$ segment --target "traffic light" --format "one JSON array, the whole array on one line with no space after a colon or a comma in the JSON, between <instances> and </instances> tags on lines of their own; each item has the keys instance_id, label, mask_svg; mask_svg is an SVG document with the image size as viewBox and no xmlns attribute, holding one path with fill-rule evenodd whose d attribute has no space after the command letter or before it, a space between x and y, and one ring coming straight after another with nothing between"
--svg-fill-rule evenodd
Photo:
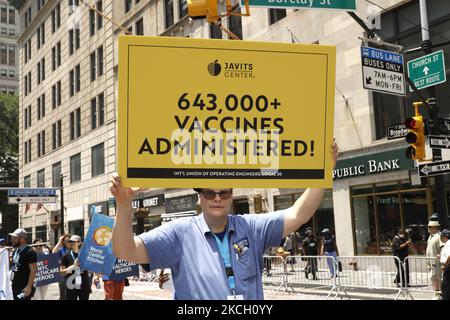
<instances>
[{"instance_id":1,"label":"traffic light","mask_svg":"<svg viewBox=\"0 0 450 320\"><path fill-rule=\"evenodd\" d=\"M410 130L406 136L406 140L410 145L407 150L405 154L407 158L414 160L424 161L426 157L425 144L425 128L424 121L422 115L416 113L416 116L406 119L405 124L406 128Z\"/></svg>"},{"instance_id":2,"label":"traffic light","mask_svg":"<svg viewBox=\"0 0 450 320\"><path fill-rule=\"evenodd\" d=\"M193 19L200 19L207 18L209 23L213 23L217 20L219 16L218 11L217 0L187 0L188 10L188 15Z\"/></svg>"}]
</instances>

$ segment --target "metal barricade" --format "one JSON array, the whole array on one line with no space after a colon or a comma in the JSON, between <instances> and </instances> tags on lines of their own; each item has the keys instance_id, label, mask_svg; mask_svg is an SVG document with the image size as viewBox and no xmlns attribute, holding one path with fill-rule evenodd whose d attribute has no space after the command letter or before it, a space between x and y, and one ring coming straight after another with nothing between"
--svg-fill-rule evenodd
<instances>
[{"instance_id":1,"label":"metal barricade","mask_svg":"<svg viewBox=\"0 0 450 320\"><path fill-rule=\"evenodd\" d=\"M330 288L327 298L328 299L334 291L336 299L339 294L339 289L337 285L336 277L332 277L337 273L337 267L336 260L331 256L288 256L285 261L286 265L287 279L289 285L294 288L300 288L304 291L321 290L319 289Z\"/></svg>"},{"instance_id":2,"label":"metal barricade","mask_svg":"<svg viewBox=\"0 0 450 320\"><path fill-rule=\"evenodd\" d=\"M363 288L373 290L378 290L385 294L392 293L397 293L394 300L397 300L401 294L406 298L406 293L402 284L405 283L404 278L403 265L398 257L390 256L339 256L337 260L338 275L337 280L337 284L338 290L342 290L346 293L345 288Z\"/></svg>"},{"instance_id":3,"label":"metal barricade","mask_svg":"<svg viewBox=\"0 0 450 320\"><path fill-rule=\"evenodd\" d=\"M263 258L263 267L264 265L262 280L262 284L268 285L285 286L284 279L285 281L285 275L284 270L285 270L283 262L283 258L278 256L268 256L264 255Z\"/></svg>"},{"instance_id":4,"label":"metal barricade","mask_svg":"<svg viewBox=\"0 0 450 320\"><path fill-rule=\"evenodd\" d=\"M440 294L440 289L442 278L442 274L440 261L436 258L419 256L408 256L405 260L403 265L404 271L407 276L407 284L404 288L408 296L412 299L414 299L411 292L418 292L427 293ZM436 291L433 285L433 279L435 281Z\"/></svg>"}]
</instances>

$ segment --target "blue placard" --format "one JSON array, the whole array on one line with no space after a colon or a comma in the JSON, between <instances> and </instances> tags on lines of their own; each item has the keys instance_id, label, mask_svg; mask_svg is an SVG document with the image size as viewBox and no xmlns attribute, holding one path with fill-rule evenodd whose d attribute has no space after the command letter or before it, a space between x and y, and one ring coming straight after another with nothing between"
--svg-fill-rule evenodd
<instances>
[{"instance_id":1,"label":"blue placard","mask_svg":"<svg viewBox=\"0 0 450 320\"><path fill-rule=\"evenodd\" d=\"M113 254L112 247L112 230L114 223L114 219L110 217L101 214L95 213L93 217L86 237L82 247L78 258L81 268L97 273L107 274L111 274L116 258Z\"/></svg>"},{"instance_id":2,"label":"blue placard","mask_svg":"<svg viewBox=\"0 0 450 320\"><path fill-rule=\"evenodd\" d=\"M122 259L117 259L112 272L109 278L112 280L119 281L124 279L128 277L137 276L139 275L139 267L138 265Z\"/></svg>"},{"instance_id":3,"label":"blue placard","mask_svg":"<svg viewBox=\"0 0 450 320\"><path fill-rule=\"evenodd\" d=\"M400 64L403 65L403 55L383 50L373 48L369 47L362 47L361 50L362 57L365 57L377 60L379 60L396 64Z\"/></svg>"},{"instance_id":4,"label":"blue placard","mask_svg":"<svg viewBox=\"0 0 450 320\"><path fill-rule=\"evenodd\" d=\"M61 281L62 277L60 273L60 257L57 253L55 254L47 254L49 255L41 254L38 255L37 263L36 282L36 287L38 287Z\"/></svg>"}]
</instances>

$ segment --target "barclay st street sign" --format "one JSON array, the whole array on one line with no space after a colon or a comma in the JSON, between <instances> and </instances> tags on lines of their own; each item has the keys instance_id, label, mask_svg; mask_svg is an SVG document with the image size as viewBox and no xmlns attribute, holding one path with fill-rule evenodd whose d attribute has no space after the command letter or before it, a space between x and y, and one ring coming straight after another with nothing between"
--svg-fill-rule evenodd
<instances>
[{"instance_id":1,"label":"barclay st street sign","mask_svg":"<svg viewBox=\"0 0 450 320\"><path fill-rule=\"evenodd\" d=\"M350 11L354 11L357 9L356 0L249 0L249 5L252 6L270 8L289 8L318 9L330 9ZM241 6L245 6L245 1L241 0Z\"/></svg>"}]
</instances>

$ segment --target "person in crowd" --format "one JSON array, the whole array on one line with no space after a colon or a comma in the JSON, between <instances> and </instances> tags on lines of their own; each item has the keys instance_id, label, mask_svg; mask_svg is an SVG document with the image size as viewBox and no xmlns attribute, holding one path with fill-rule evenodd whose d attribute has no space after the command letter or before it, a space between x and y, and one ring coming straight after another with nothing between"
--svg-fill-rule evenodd
<instances>
[{"instance_id":1,"label":"person in crowd","mask_svg":"<svg viewBox=\"0 0 450 320\"><path fill-rule=\"evenodd\" d=\"M71 236L70 234L63 234L59 239L58 243L52 248L51 252L54 254L58 253L60 260L70 249L70 245L69 240ZM63 279L58 283L59 287L59 300L66 300L66 284L63 277Z\"/></svg>"},{"instance_id":2,"label":"person in crowd","mask_svg":"<svg viewBox=\"0 0 450 320\"><path fill-rule=\"evenodd\" d=\"M91 281L89 273L87 270L81 270L78 258L81 246L81 238L77 235L72 235L69 240L70 249L63 257L61 261L60 272L64 277L66 285L66 300L88 300L91 293Z\"/></svg>"},{"instance_id":3,"label":"person in crowd","mask_svg":"<svg viewBox=\"0 0 450 320\"><path fill-rule=\"evenodd\" d=\"M294 258L295 254L294 243L294 233L291 233L291 234L287 236L284 243L283 248L285 251L289 252L291 257L288 257L286 261L290 266L291 268L290 272L295 272L294 267L294 266L296 263L296 259Z\"/></svg>"},{"instance_id":4,"label":"person in crowd","mask_svg":"<svg viewBox=\"0 0 450 320\"><path fill-rule=\"evenodd\" d=\"M32 243L32 247L35 252L36 252L37 256L48 254L48 250L46 254L44 250L44 245L42 239L35 239ZM41 285L43 286L36 287L36 292L39 294L34 296L32 300L45 300L47 292L49 285Z\"/></svg>"},{"instance_id":5,"label":"person in crowd","mask_svg":"<svg viewBox=\"0 0 450 320\"><path fill-rule=\"evenodd\" d=\"M302 249L303 255L307 256L306 259L307 263L304 270L306 279L308 279L311 273L313 277L313 280L317 280L316 271L317 273L317 258L312 256L318 256L318 248L319 246L317 241L312 230L307 230L305 233L305 238L302 244Z\"/></svg>"},{"instance_id":6,"label":"person in crowd","mask_svg":"<svg viewBox=\"0 0 450 320\"><path fill-rule=\"evenodd\" d=\"M6 247L6 240L4 238L0 238L0 249L1 249L5 247Z\"/></svg>"},{"instance_id":7,"label":"person in crowd","mask_svg":"<svg viewBox=\"0 0 450 320\"><path fill-rule=\"evenodd\" d=\"M336 267L334 261L338 262L338 255L339 255L335 237L328 228L324 228L321 232L322 236L323 236L322 240L322 244L320 252L320 255L324 255L327 256L335 258L333 259L327 259L327 263L330 271L331 277L333 278L338 276L338 270L336 270Z\"/></svg>"},{"instance_id":8,"label":"person in crowd","mask_svg":"<svg viewBox=\"0 0 450 320\"><path fill-rule=\"evenodd\" d=\"M413 242L408 238L406 233L404 229L400 227L394 237L392 244L393 255L399 259L395 261L397 272L394 282L399 286L405 287L406 286L410 286L409 261L405 260L409 254L409 249Z\"/></svg>"},{"instance_id":9,"label":"person in crowd","mask_svg":"<svg viewBox=\"0 0 450 320\"><path fill-rule=\"evenodd\" d=\"M12 271L11 275L12 281L12 288L14 300L30 300L34 296L35 290L33 285L35 280L37 269L37 253L28 245L27 240L28 235L25 229L18 229L9 234L11 237L14 250L12 260Z\"/></svg>"},{"instance_id":10,"label":"person in crowd","mask_svg":"<svg viewBox=\"0 0 450 320\"><path fill-rule=\"evenodd\" d=\"M448 241L450 238L450 230L444 229L441 233L441 240L444 245L438 257L441 263L441 270L443 271L443 275L441 284L442 300L450 300L450 241Z\"/></svg>"},{"instance_id":11,"label":"person in crowd","mask_svg":"<svg viewBox=\"0 0 450 320\"><path fill-rule=\"evenodd\" d=\"M123 300L123 294L126 280L125 279L121 280L114 280L110 279L110 277L106 275L96 274L94 277L94 283L98 289L100 286L100 278L102 279L105 296L105 300Z\"/></svg>"},{"instance_id":12,"label":"person in crowd","mask_svg":"<svg viewBox=\"0 0 450 320\"><path fill-rule=\"evenodd\" d=\"M427 242L426 255L429 259L427 259L427 267L432 285L435 292L433 296L433 300L441 300L441 295L439 294L440 288L440 273L439 269L440 267L438 259L435 258L440 252L443 245L441 241L440 232L440 225L438 221L431 218L428 224L428 229L429 237Z\"/></svg>"}]
</instances>

